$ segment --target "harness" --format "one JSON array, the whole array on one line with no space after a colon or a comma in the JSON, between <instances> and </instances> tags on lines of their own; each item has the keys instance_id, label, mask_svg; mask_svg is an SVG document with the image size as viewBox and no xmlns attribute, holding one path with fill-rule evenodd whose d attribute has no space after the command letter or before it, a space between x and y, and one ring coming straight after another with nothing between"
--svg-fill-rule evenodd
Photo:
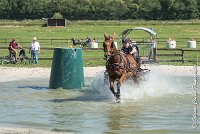
<instances>
[{"instance_id":1,"label":"harness","mask_svg":"<svg viewBox=\"0 0 200 134\"><path fill-rule=\"evenodd\" d=\"M122 62L122 59L123 57L121 53L117 53L119 54L112 54L108 57L107 58L106 65L106 69L126 69L127 67L127 65ZM120 62L118 63L110 63L110 60L113 60L110 58L114 58L112 57L116 56L119 55L120 57Z\"/></svg>"},{"instance_id":2,"label":"harness","mask_svg":"<svg viewBox=\"0 0 200 134\"><path fill-rule=\"evenodd\" d=\"M115 71L113 70L123 69L127 71L125 72L131 72L135 74L137 71L137 69L132 68L130 64L132 64L128 61L130 60L125 56L122 55L122 53L118 52L117 53L115 49L114 51L114 45L115 45L113 41L112 40L110 47L110 49L106 49L106 44L107 43L103 42L103 48L104 48L103 50L105 53L108 52L111 54L109 55L105 55L106 59L106 69L108 70L112 70ZM118 54L120 58L120 61L116 63L117 62L112 62L113 58L113 57L117 56ZM123 60L125 61L126 59L127 63L124 63ZM105 41L109 41L111 40L107 40Z\"/></svg>"}]
</instances>

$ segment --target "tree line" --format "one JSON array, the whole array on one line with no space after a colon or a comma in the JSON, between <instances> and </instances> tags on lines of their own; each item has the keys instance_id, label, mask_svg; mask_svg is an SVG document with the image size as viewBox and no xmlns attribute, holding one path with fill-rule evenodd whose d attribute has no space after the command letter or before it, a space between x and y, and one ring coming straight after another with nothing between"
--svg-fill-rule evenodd
<instances>
[{"instance_id":1,"label":"tree line","mask_svg":"<svg viewBox=\"0 0 200 134\"><path fill-rule=\"evenodd\" d=\"M51 18L56 13L58 13L68 20L126 20L130 19L159 20L176 20L183 19L181 20L188 19L199 19L200 15L200 0L0 0L0 19L15 19L19 20L28 19L32 19Z\"/></svg>"}]
</instances>

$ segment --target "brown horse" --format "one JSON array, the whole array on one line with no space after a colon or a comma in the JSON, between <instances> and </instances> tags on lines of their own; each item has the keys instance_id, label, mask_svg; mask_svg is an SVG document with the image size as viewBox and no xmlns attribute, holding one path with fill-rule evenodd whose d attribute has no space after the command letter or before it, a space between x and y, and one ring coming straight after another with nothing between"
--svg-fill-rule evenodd
<instances>
[{"instance_id":1,"label":"brown horse","mask_svg":"<svg viewBox=\"0 0 200 134\"><path fill-rule=\"evenodd\" d=\"M134 58L130 54L126 55L121 53L117 49L114 43L114 38L115 34L114 32L112 36L110 36L105 33L104 34L105 41L103 43L104 56L106 57L106 67L109 79L110 89L117 100L120 100L120 86L121 86L123 81L127 79L132 77L135 82L138 83L139 77L137 74L138 66L138 65ZM117 87L117 92L115 92L114 86L114 82L117 80L118 80Z\"/></svg>"}]
</instances>

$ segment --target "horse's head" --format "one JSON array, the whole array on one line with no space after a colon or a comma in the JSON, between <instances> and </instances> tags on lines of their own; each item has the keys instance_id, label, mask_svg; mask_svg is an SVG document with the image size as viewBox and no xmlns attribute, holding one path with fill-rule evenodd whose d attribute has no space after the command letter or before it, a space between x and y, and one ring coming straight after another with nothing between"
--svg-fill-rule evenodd
<instances>
[{"instance_id":1,"label":"horse's head","mask_svg":"<svg viewBox=\"0 0 200 134\"><path fill-rule=\"evenodd\" d=\"M114 43L114 38L115 34L114 32L112 36L108 35L105 33L104 32L104 37L105 39L103 43L104 56L107 57L114 53L116 51L117 51L116 47Z\"/></svg>"}]
</instances>

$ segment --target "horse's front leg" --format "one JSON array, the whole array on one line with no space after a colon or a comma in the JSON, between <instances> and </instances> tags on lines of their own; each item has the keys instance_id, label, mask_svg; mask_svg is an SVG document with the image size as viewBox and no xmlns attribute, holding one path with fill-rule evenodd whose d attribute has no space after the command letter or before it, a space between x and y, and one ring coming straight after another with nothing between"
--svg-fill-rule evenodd
<instances>
[{"instance_id":1,"label":"horse's front leg","mask_svg":"<svg viewBox=\"0 0 200 134\"><path fill-rule=\"evenodd\" d=\"M117 85L120 86L121 86L123 81L126 79L126 75L124 74L122 74L121 77L120 77Z\"/></svg>"},{"instance_id":2,"label":"horse's front leg","mask_svg":"<svg viewBox=\"0 0 200 134\"><path fill-rule=\"evenodd\" d=\"M120 100L120 86L121 86L123 81L124 81L126 77L124 73L119 79L117 85L117 93L116 94L117 100Z\"/></svg>"},{"instance_id":3,"label":"horse's front leg","mask_svg":"<svg viewBox=\"0 0 200 134\"><path fill-rule=\"evenodd\" d=\"M117 86L117 91L116 96L119 101L120 99L120 86L118 81Z\"/></svg>"},{"instance_id":4,"label":"horse's front leg","mask_svg":"<svg viewBox=\"0 0 200 134\"><path fill-rule=\"evenodd\" d=\"M110 78L109 77L110 85L110 89L114 96L116 96L116 93L114 89L114 80Z\"/></svg>"},{"instance_id":5,"label":"horse's front leg","mask_svg":"<svg viewBox=\"0 0 200 134\"><path fill-rule=\"evenodd\" d=\"M104 84L105 84L108 78L108 74L107 70L105 70L104 75Z\"/></svg>"}]
</instances>

